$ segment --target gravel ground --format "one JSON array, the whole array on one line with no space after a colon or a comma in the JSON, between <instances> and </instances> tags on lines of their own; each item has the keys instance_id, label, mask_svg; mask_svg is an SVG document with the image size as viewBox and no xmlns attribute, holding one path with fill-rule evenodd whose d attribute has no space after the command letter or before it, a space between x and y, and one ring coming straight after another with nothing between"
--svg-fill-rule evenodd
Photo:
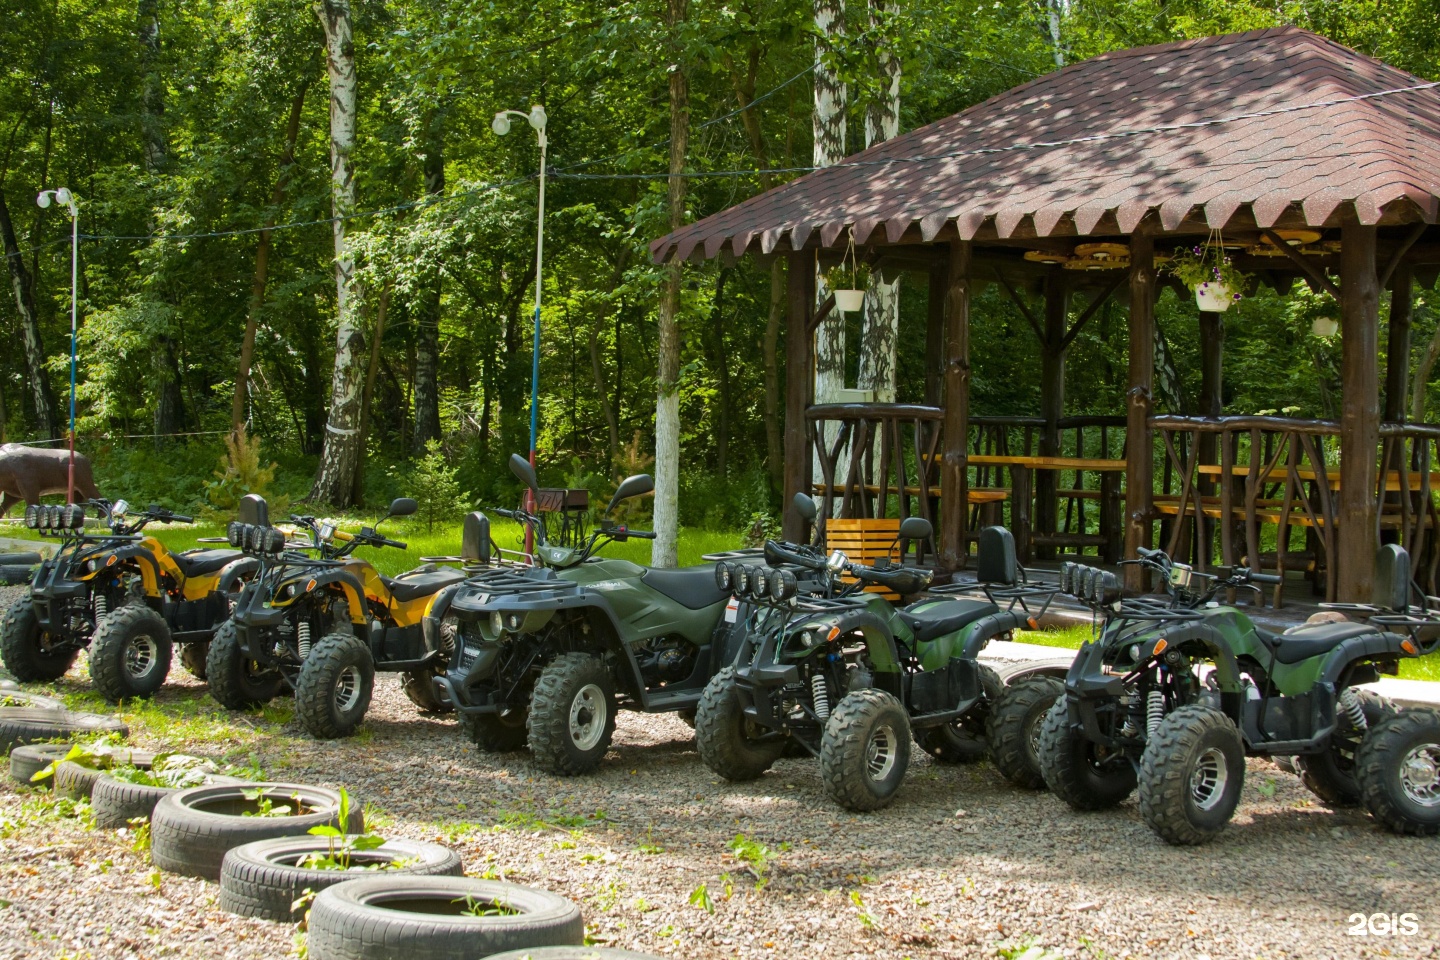
<instances>
[{"instance_id":1,"label":"gravel ground","mask_svg":"<svg viewBox=\"0 0 1440 960\"><path fill-rule=\"evenodd\" d=\"M596 776L562 780L536 771L523 752L499 758L478 754L450 721L419 718L392 677L381 677L366 729L346 742L315 742L297 730L283 706L255 716L212 716L201 686L176 665L156 708L129 715L138 744L180 748L177 731L211 731L193 752L256 756L271 778L342 786L379 808L382 834L447 842L460 851L468 871L544 887L580 902L594 941L680 958L803 957L947 958L1013 956L1032 943L1073 958L1440 956L1440 862L1435 841L1390 837L1360 813L1325 810L1291 777L1265 762L1250 761L1243 804L1231 828L1207 848L1175 850L1159 842L1141 822L1133 799L1115 811L1079 816L1048 795L1014 790L988 765L946 768L917 753L896 804L874 815L850 815L825 800L814 761L784 760L757 783L730 786L701 765L688 728L675 718L623 714L612 751ZM45 810L44 796L6 781L0 788L0 816L13 821L0 838L0 957L282 957L294 953L294 927L232 917L218 910L216 885L155 873L124 832L98 831ZM1420 931L1411 936L1353 936L1351 914L1416 914ZM774 851L763 887L729 848L738 833ZM54 690L75 695L87 686L80 666Z\"/></svg>"}]
</instances>

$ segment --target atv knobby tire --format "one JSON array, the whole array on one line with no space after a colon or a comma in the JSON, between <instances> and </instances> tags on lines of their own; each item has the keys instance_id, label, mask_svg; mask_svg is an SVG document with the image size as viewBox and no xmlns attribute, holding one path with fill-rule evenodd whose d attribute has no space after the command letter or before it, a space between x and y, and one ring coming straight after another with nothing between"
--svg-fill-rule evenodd
<instances>
[{"instance_id":1,"label":"atv knobby tire","mask_svg":"<svg viewBox=\"0 0 1440 960\"><path fill-rule=\"evenodd\" d=\"M182 788L133 783L114 779L107 772L96 779L91 797L91 810L97 827L111 829L126 827L133 819L149 820L160 800L171 794L179 792ZM207 777L204 785L238 784L244 782L236 778L214 775Z\"/></svg>"},{"instance_id":2,"label":"atv knobby tire","mask_svg":"<svg viewBox=\"0 0 1440 960\"><path fill-rule=\"evenodd\" d=\"M78 655L78 648L68 644L48 651L42 643L44 635L35 614L31 597L23 596L15 601L8 609L0 626L0 658L9 672L20 682L49 682L57 679L67 672Z\"/></svg>"},{"instance_id":3,"label":"atv knobby tire","mask_svg":"<svg viewBox=\"0 0 1440 960\"><path fill-rule=\"evenodd\" d=\"M348 633L330 633L316 642L301 666L296 684L296 712L306 730L317 739L335 739L351 735L363 720L371 700L375 671L370 649L362 640Z\"/></svg>"},{"instance_id":4,"label":"atv knobby tire","mask_svg":"<svg viewBox=\"0 0 1440 960\"><path fill-rule=\"evenodd\" d=\"M587 773L597 768L608 750L616 724L614 680L599 658L584 653L568 653L555 658L543 670L534 688L527 723L529 747L537 765L548 772L563 776Z\"/></svg>"},{"instance_id":5,"label":"atv knobby tire","mask_svg":"<svg viewBox=\"0 0 1440 960\"><path fill-rule=\"evenodd\" d=\"M218 879L225 852L247 843L277 837L305 835L311 827L324 825L339 827L350 833L363 832L362 802L352 797L349 823L342 828L338 820L340 803L339 792L328 788L290 783L238 784L196 786L164 796L155 807L151 820L151 853L154 866L169 872L213 880ZM257 816L258 802L247 799L246 792L259 787L274 805L290 805L291 815ZM297 801L307 812L295 814Z\"/></svg>"},{"instance_id":6,"label":"atv knobby tire","mask_svg":"<svg viewBox=\"0 0 1440 960\"><path fill-rule=\"evenodd\" d=\"M1347 712L1336 702L1337 724L1323 753L1297 756L1293 763L1303 784L1328 806L1341 808L1358 806L1362 799L1362 791L1355 774L1355 758L1364 733L1354 727ZM1368 729L1395 715L1398 711L1388 699L1370 690L1356 689Z\"/></svg>"},{"instance_id":7,"label":"atv knobby tire","mask_svg":"<svg viewBox=\"0 0 1440 960\"><path fill-rule=\"evenodd\" d=\"M436 843L395 839L371 850L350 852L351 865L371 867L363 872L298 866L299 862L311 854L327 855L332 844L324 837L310 836L261 840L228 850L221 867L219 907L236 915L289 923L300 920L309 906L308 902L292 910L308 889L316 894L331 886L360 877L439 876L463 876L461 857L449 848ZM394 864L398 861L409 862L376 870L376 864Z\"/></svg>"},{"instance_id":8,"label":"atv knobby tire","mask_svg":"<svg viewBox=\"0 0 1440 960\"><path fill-rule=\"evenodd\" d=\"M915 729L915 742L938 762L953 764L969 764L983 761L989 752L986 735L989 716L1005 691L1005 685L996 672L987 665L976 664L983 695L964 715L948 724Z\"/></svg>"},{"instance_id":9,"label":"atv knobby tire","mask_svg":"<svg viewBox=\"0 0 1440 960\"><path fill-rule=\"evenodd\" d=\"M1039 737L1046 715L1055 703L1065 697L1064 683L1051 676L1031 676L1020 680L1008 687L990 713L987 723L987 737L993 762L999 771L1016 786L1032 789L1042 789L1046 786L1039 760Z\"/></svg>"},{"instance_id":10,"label":"atv knobby tire","mask_svg":"<svg viewBox=\"0 0 1440 960\"><path fill-rule=\"evenodd\" d=\"M1139 804L1142 818L1164 841L1176 845L1196 845L1209 841L1226 827L1240 801L1246 766L1244 743L1238 730L1226 715L1208 705L1192 704L1178 708L1163 719L1149 735L1140 761Z\"/></svg>"},{"instance_id":11,"label":"atv knobby tire","mask_svg":"<svg viewBox=\"0 0 1440 960\"><path fill-rule=\"evenodd\" d=\"M228 710L249 710L267 703L279 694L284 679L278 670L265 668L245 654L240 645L237 629L233 620L226 620L215 632L208 644L205 669L209 692L212 698Z\"/></svg>"},{"instance_id":12,"label":"atv knobby tire","mask_svg":"<svg viewBox=\"0 0 1440 960\"><path fill-rule=\"evenodd\" d=\"M1370 728L1357 751L1355 769L1364 804L1377 821L1393 833L1432 836L1440 832L1440 710L1412 707Z\"/></svg>"},{"instance_id":13,"label":"atv knobby tire","mask_svg":"<svg viewBox=\"0 0 1440 960\"><path fill-rule=\"evenodd\" d=\"M128 735L128 727L116 717L57 709L22 707L0 708L0 753L8 752L18 745L59 740L69 740L79 735L118 733L122 739Z\"/></svg>"},{"instance_id":14,"label":"atv knobby tire","mask_svg":"<svg viewBox=\"0 0 1440 960\"><path fill-rule=\"evenodd\" d=\"M893 695L870 687L856 691L842 698L828 719L822 736L820 758L822 779L826 792L836 803L849 810L861 812L882 808L890 803L904 778L910 758L911 729L905 709Z\"/></svg>"},{"instance_id":15,"label":"atv knobby tire","mask_svg":"<svg viewBox=\"0 0 1440 960\"><path fill-rule=\"evenodd\" d=\"M150 697L163 685L170 667L173 649L169 626L159 613L144 605L127 604L112 611L99 621L89 648L89 669L94 686L109 703L116 704L124 700Z\"/></svg>"},{"instance_id":16,"label":"atv knobby tire","mask_svg":"<svg viewBox=\"0 0 1440 960\"><path fill-rule=\"evenodd\" d=\"M725 667L710 680L704 690L696 712L694 727L697 750L707 767L727 780L734 782L752 781L763 775L783 754L789 738L776 737L766 740L758 740L753 737L754 723L746 717L735 689L735 671L733 667Z\"/></svg>"},{"instance_id":17,"label":"atv knobby tire","mask_svg":"<svg viewBox=\"0 0 1440 960\"><path fill-rule=\"evenodd\" d=\"M402 673L402 688L408 699L424 714L440 714L452 712L455 706L442 700L435 689L433 681L436 672L429 668L423 668L419 670Z\"/></svg>"},{"instance_id":18,"label":"atv knobby tire","mask_svg":"<svg viewBox=\"0 0 1440 960\"><path fill-rule=\"evenodd\" d=\"M1038 759L1045 786L1076 811L1094 811L1116 806L1134 791L1137 783L1134 768L1124 756L1103 757L1096 746L1070 723L1066 699L1062 697L1046 713L1040 730Z\"/></svg>"},{"instance_id":19,"label":"atv knobby tire","mask_svg":"<svg viewBox=\"0 0 1440 960\"><path fill-rule=\"evenodd\" d=\"M472 960L499 952L557 945L581 945L585 930L579 906L558 895L510 883L458 877L375 876L328 887L315 898L308 921L307 949L311 960L393 960L396 956L417 960ZM481 908L493 904L512 912L496 915L470 916L459 911L469 903Z\"/></svg>"},{"instance_id":20,"label":"atv knobby tire","mask_svg":"<svg viewBox=\"0 0 1440 960\"><path fill-rule=\"evenodd\" d=\"M193 676L204 682L207 678L206 669L209 645L209 641L196 641L180 644L180 660L183 667Z\"/></svg>"},{"instance_id":21,"label":"atv knobby tire","mask_svg":"<svg viewBox=\"0 0 1440 960\"><path fill-rule=\"evenodd\" d=\"M71 748L69 744L35 744L18 746L11 751L9 761L10 776L13 780L26 786L39 787L51 787L53 778L47 778L37 783L31 779L34 775L64 757Z\"/></svg>"},{"instance_id":22,"label":"atv knobby tire","mask_svg":"<svg viewBox=\"0 0 1440 960\"><path fill-rule=\"evenodd\" d=\"M522 711L512 711L504 715L460 712L458 716L461 727L469 739L481 750L488 753L505 753L519 750L527 744L527 724L528 710Z\"/></svg>"}]
</instances>

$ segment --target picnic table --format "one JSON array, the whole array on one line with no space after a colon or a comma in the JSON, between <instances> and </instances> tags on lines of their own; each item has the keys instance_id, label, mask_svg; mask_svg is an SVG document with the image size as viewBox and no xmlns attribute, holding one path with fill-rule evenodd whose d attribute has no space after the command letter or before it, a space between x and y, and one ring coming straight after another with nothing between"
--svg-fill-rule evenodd
<instances>
[{"instance_id":1,"label":"picnic table","mask_svg":"<svg viewBox=\"0 0 1440 960\"><path fill-rule=\"evenodd\" d=\"M969 467L1005 469L1010 476L1011 526L1021 562L1030 562L1037 546L1064 548L1097 547L1105 561L1113 563L1121 557L1121 478L1126 469L1126 460L1120 459L1054 456L989 454L972 454L967 459ZM1035 474L1041 471L1076 474L1076 482L1071 489L1057 489L1057 498L1077 500L1094 499L1099 501L1100 513L1097 533L1072 532L1056 530L1035 530L1034 518ZM1100 474L1100 490L1085 490L1080 480L1086 471Z\"/></svg>"}]
</instances>

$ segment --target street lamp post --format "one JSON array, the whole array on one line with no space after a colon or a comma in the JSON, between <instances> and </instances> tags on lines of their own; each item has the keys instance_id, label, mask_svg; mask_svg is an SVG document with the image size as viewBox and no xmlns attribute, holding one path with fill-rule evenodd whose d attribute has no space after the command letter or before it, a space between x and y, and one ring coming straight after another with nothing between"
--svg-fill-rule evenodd
<instances>
[{"instance_id":1,"label":"street lamp post","mask_svg":"<svg viewBox=\"0 0 1440 960\"><path fill-rule=\"evenodd\" d=\"M547 115L542 105L534 105L528 114L513 110L498 111L492 122L492 131L502 137L511 130L511 116L523 119L537 132L540 155L537 226L535 295L534 299L529 460L531 466L535 466L538 440L538 381L540 371L543 240L545 197L546 159L548 142L546 133ZM533 531L527 524L525 536L525 548L527 555L533 552ZM533 492L526 490L527 511L534 513L535 507Z\"/></svg>"},{"instance_id":2,"label":"street lamp post","mask_svg":"<svg viewBox=\"0 0 1440 960\"><path fill-rule=\"evenodd\" d=\"M78 201L68 187L41 191L37 197L37 204L42 209L50 207L53 200L67 207L72 219L72 270L70 378L69 419L69 459L67 489L67 503L74 503L75 476L76 396L77 338L78 314Z\"/></svg>"}]
</instances>

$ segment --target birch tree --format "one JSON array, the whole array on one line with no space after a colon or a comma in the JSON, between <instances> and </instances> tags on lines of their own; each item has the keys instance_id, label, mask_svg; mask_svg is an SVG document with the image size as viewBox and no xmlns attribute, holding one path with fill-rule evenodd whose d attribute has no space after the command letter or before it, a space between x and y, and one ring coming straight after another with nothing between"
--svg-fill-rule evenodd
<instances>
[{"instance_id":1,"label":"birch tree","mask_svg":"<svg viewBox=\"0 0 1440 960\"><path fill-rule=\"evenodd\" d=\"M887 281L876 271L870 275L862 320L858 376L858 387L875 391L875 401L889 403L895 402L899 308L899 280ZM895 12L894 0L868 0L869 32L874 37L872 61L880 82L880 91L867 103L865 115L866 148L897 136L899 128L900 92L902 64L895 50L891 34Z\"/></svg>"},{"instance_id":2,"label":"birch tree","mask_svg":"<svg viewBox=\"0 0 1440 960\"><path fill-rule=\"evenodd\" d=\"M354 258L347 245L345 218L357 210L351 155L355 144L357 89L353 36L353 19L349 0L319 0L314 8L324 30L330 91L331 183L337 323L336 346L329 413L317 476L309 498L342 507L351 505L356 464L361 454L360 418L366 357L361 326L357 321L359 300L354 273Z\"/></svg>"},{"instance_id":3,"label":"birch tree","mask_svg":"<svg viewBox=\"0 0 1440 960\"><path fill-rule=\"evenodd\" d=\"M60 435L55 407L55 399L45 368L45 356L35 295L34 275L26 267L4 195L0 192L0 235L20 320L25 364L35 409L36 427L43 436L56 438Z\"/></svg>"},{"instance_id":4,"label":"birch tree","mask_svg":"<svg viewBox=\"0 0 1440 960\"><path fill-rule=\"evenodd\" d=\"M678 320L683 266L676 259L665 265L659 309L657 375L655 492L654 526L657 536L652 546L652 565L672 568L678 564L678 505L680 418L679 404L680 334ZM688 0L668 0L667 25L674 61L669 65L669 96L670 130L668 193L669 229L676 230L684 223L685 183L683 172L689 136L689 85L682 61L680 33L688 12Z\"/></svg>"},{"instance_id":5,"label":"birch tree","mask_svg":"<svg viewBox=\"0 0 1440 960\"><path fill-rule=\"evenodd\" d=\"M843 0L813 0L813 14L816 37L815 52L813 132L813 166L830 167L846 155L846 122L847 88L839 72L839 47L845 32L845 12ZM815 355L815 403L833 402L845 385L845 367L846 329L844 316L837 311L833 312L816 330ZM823 277L817 277L817 296L822 303L828 293Z\"/></svg>"},{"instance_id":6,"label":"birch tree","mask_svg":"<svg viewBox=\"0 0 1440 960\"><path fill-rule=\"evenodd\" d=\"M1054 64L1058 70L1066 65L1067 55L1062 33L1063 20L1068 16L1071 0L1045 0L1046 21Z\"/></svg>"}]
</instances>

